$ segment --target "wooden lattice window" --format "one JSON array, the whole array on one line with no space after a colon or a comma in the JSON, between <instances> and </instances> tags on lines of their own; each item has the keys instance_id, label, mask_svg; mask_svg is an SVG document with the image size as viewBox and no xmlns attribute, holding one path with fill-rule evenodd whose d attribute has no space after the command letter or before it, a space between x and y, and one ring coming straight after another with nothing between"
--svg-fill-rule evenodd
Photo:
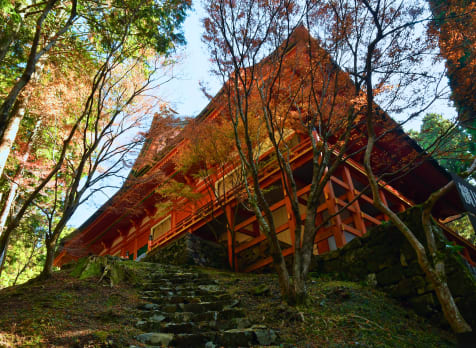
<instances>
[{"instance_id":1,"label":"wooden lattice window","mask_svg":"<svg viewBox=\"0 0 476 348\"><path fill-rule=\"evenodd\" d=\"M168 232L171 228L171 216L168 216L160 222L151 228L152 235L154 240L158 238Z\"/></svg>"},{"instance_id":2,"label":"wooden lattice window","mask_svg":"<svg viewBox=\"0 0 476 348\"><path fill-rule=\"evenodd\" d=\"M236 168L226 175L215 182L215 192L217 197L223 196L226 192L228 192L239 184L241 180L241 168Z\"/></svg>"}]
</instances>

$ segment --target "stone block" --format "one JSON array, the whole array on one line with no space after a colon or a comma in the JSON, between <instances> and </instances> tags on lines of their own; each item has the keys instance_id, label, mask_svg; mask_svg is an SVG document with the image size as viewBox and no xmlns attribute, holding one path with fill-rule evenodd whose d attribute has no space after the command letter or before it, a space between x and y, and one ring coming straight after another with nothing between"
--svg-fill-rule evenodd
<instances>
[{"instance_id":1,"label":"stone block","mask_svg":"<svg viewBox=\"0 0 476 348\"><path fill-rule=\"evenodd\" d=\"M416 260L414 260L408 264L408 266L403 269L404 274L406 277L410 277L415 276L424 275L424 273L421 269L420 266Z\"/></svg>"},{"instance_id":2,"label":"stone block","mask_svg":"<svg viewBox=\"0 0 476 348\"><path fill-rule=\"evenodd\" d=\"M316 256L321 260L324 261L329 261L335 259L337 259L340 255L340 250L336 250L334 251L328 252L324 254Z\"/></svg>"},{"instance_id":3,"label":"stone block","mask_svg":"<svg viewBox=\"0 0 476 348\"><path fill-rule=\"evenodd\" d=\"M255 335L252 329L232 329L224 332L217 337L219 345L222 345L226 347L237 347L248 346L252 345L255 341Z\"/></svg>"},{"instance_id":4,"label":"stone block","mask_svg":"<svg viewBox=\"0 0 476 348\"><path fill-rule=\"evenodd\" d=\"M376 279L376 274L374 273L369 273L367 277L367 282L369 286L375 287L379 284L378 283Z\"/></svg>"},{"instance_id":5,"label":"stone block","mask_svg":"<svg viewBox=\"0 0 476 348\"><path fill-rule=\"evenodd\" d=\"M324 273L339 273L341 269L341 260L337 259L335 259L328 262L322 264L322 268L320 271Z\"/></svg>"},{"instance_id":6,"label":"stone block","mask_svg":"<svg viewBox=\"0 0 476 348\"><path fill-rule=\"evenodd\" d=\"M274 330L270 329L262 328L264 329L255 329L254 332L256 336L259 345L268 346L276 342L277 338L277 336Z\"/></svg>"},{"instance_id":7,"label":"stone block","mask_svg":"<svg viewBox=\"0 0 476 348\"><path fill-rule=\"evenodd\" d=\"M376 274L377 281L380 285L384 286L394 284L400 281L403 277L403 270L402 268L399 264L395 266L390 268L385 269Z\"/></svg>"},{"instance_id":8,"label":"stone block","mask_svg":"<svg viewBox=\"0 0 476 348\"><path fill-rule=\"evenodd\" d=\"M416 296L409 299L408 302L415 311L416 312L421 315L428 316L434 315L438 307L436 298L433 293L430 293L419 296Z\"/></svg>"},{"instance_id":9,"label":"stone block","mask_svg":"<svg viewBox=\"0 0 476 348\"><path fill-rule=\"evenodd\" d=\"M389 288L389 293L394 297L402 299L415 295L417 291L416 290L415 284L413 283L412 279L408 278L404 278L395 285Z\"/></svg>"},{"instance_id":10,"label":"stone block","mask_svg":"<svg viewBox=\"0 0 476 348\"><path fill-rule=\"evenodd\" d=\"M362 243L362 242L361 238L354 238L354 239L345 245L341 250L341 252L348 252L350 251L358 248L361 247Z\"/></svg>"},{"instance_id":11,"label":"stone block","mask_svg":"<svg viewBox=\"0 0 476 348\"><path fill-rule=\"evenodd\" d=\"M390 250L386 248L381 248L376 247L375 249L369 250L368 255L366 259L366 266L369 272L374 273L379 271L385 268L393 266L400 263L399 260L399 253L394 250Z\"/></svg>"},{"instance_id":12,"label":"stone block","mask_svg":"<svg viewBox=\"0 0 476 348\"><path fill-rule=\"evenodd\" d=\"M141 342L146 344L153 345L168 346L171 341L173 340L174 336L173 334L161 333L155 333L151 332L153 333L144 333L137 336L136 339Z\"/></svg>"}]
</instances>

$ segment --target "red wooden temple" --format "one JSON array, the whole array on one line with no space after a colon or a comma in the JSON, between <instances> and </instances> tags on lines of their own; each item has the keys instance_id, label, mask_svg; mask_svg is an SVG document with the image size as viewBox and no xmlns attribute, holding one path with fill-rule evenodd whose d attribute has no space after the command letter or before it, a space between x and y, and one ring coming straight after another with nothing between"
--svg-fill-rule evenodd
<instances>
[{"instance_id":1,"label":"red wooden temple","mask_svg":"<svg viewBox=\"0 0 476 348\"><path fill-rule=\"evenodd\" d=\"M60 266L72 260L88 255L112 255L135 259L188 233L222 244L227 247L230 266L234 258L235 270L250 272L271 264L271 258L267 253L267 240L260 230L256 217L249 211L241 207L236 195L232 194L217 198L209 194L210 185L178 172L174 160L184 147L184 140L174 145L171 149L161 152L161 158L143 165L143 161L138 161L124 187L68 238L63 242L54 264ZM367 185L367 179L358 155L344 162L327 184L318 209L318 224L330 214L334 214L357 196L356 200L317 232L314 251L320 254L341 247L357 236L361 236L374 226L388 219L374 208L372 198L368 192L362 192ZM383 201L395 211L402 211L425 200L430 194L451 180L448 173L429 157L423 156L426 160L402 177L388 178L387 183L382 182L381 194ZM270 163L261 170L261 186L269 188L268 197L284 255L291 255L293 251L295 228L290 202L283 189L282 176L278 169ZM392 131L380 139L376 151L381 163L374 167L377 173L390 165L398 165L401 158L422 155L422 149L401 130L391 118L384 114L382 123ZM292 151L291 163L299 189L298 194L304 211L312 174L312 149L309 137L296 131L291 135ZM171 177L190 185L202 198L188 201L185 197L179 208L173 206L167 211L157 209L157 204L164 199L156 189ZM457 192L453 190L434 208L433 217L439 221L463 211ZM476 250L473 245L442 224L446 238L464 247L462 253L468 262L475 266ZM218 95L199 115L199 119L211 119L219 117L223 111L222 98ZM145 159L159 147L150 138L138 159ZM213 178L215 187L231 184L227 181L235 168L229 168L228 174L221 177ZM146 171L150 178L150 173L160 173L155 180L140 180ZM225 221L234 227L235 239L226 227ZM230 193L240 188L226 187ZM269 155L269 151L260 155L264 158ZM287 54L292 55L297 45Z\"/></svg>"}]
</instances>

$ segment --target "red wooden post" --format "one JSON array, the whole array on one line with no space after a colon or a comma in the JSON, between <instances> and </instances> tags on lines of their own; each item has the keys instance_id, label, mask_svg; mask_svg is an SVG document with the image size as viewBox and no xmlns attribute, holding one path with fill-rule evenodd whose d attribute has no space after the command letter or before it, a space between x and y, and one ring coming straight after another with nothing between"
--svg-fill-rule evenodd
<instances>
[{"instance_id":1,"label":"red wooden post","mask_svg":"<svg viewBox=\"0 0 476 348\"><path fill-rule=\"evenodd\" d=\"M120 251L121 258L125 258L125 254L126 250L125 248L127 244L127 233L120 229L117 230L119 234L122 239L121 244L121 253Z\"/></svg>"},{"instance_id":2,"label":"red wooden post","mask_svg":"<svg viewBox=\"0 0 476 348\"><path fill-rule=\"evenodd\" d=\"M338 209L336 203L336 199L331 180L329 180L324 189L328 210L331 215L337 213ZM340 215L336 215L333 219L334 221L333 232L337 248L340 248L344 246L345 242L345 237L342 228L342 220Z\"/></svg>"},{"instance_id":3,"label":"red wooden post","mask_svg":"<svg viewBox=\"0 0 476 348\"><path fill-rule=\"evenodd\" d=\"M354 207L355 211L353 214L354 223L357 229L361 231L362 235L366 233L366 227L364 221L363 221L359 202L357 200L351 205ZM346 166L344 166L344 178L349 188L348 195L349 202L350 201L356 198L355 190L351 174L349 168Z\"/></svg>"},{"instance_id":4,"label":"red wooden post","mask_svg":"<svg viewBox=\"0 0 476 348\"><path fill-rule=\"evenodd\" d=\"M233 249L233 242L234 244L233 236L231 231L234 227L233 221L233 217L231 208L230 204L226 204L225 209L226 217L228 221L227 236L228 258L230 267L234 270L236 270L236 261L234 266L233 264L233 259L235 255L234 256Z\"/></svg>"},{"instance_id":5,"label":"red wooden post","mask_svg":"<svg viewBox=\"0 0 476 348\"><path fill-rule=\"evenodd\" d=\"M326 240L319 241L317 244L318 249L318 253L321 254L328 252L330 250L329 246L328 239L324 239ZM317 225L321 224L323 220L322 215L322 213L318 213L316 217L316 225ZM316 233L316 240L319 236L319 232L325 229L322 229Z\"/></svg>"}]
</instances>

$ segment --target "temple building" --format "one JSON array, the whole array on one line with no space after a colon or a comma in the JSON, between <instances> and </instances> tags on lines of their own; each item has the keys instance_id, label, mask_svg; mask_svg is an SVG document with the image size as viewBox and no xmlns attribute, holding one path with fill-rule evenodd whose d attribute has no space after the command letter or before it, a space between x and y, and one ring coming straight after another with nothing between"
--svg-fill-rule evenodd
<instances>
[{"instance_id":1,"label":"temple building","mask_svg":"<svg viewBox=\"0 0 476 348\"><path fill-rule=\"evenodd\" d=\"M222 245L227 252L228 263L237 271L252 272L267 266L272 263L266 238L261 232L256 216L242 204L243 186L235 180L239 167L227 168L226 173L204 180L183 173L177 168L176 159L184 150L187 141L178 135L174 143L164 145L151 135L123 187L93 215L69 237L63 241L54 263L58 266L87 255L112 255L132 259L139 259L188 234ZM368 183L360 153L345 160L331 177L320 200L316 224L346 207L318 231L315 240L314 254L321 254L340 248L353 239L364 235L369 229L389 219L374 207L370 191L366 190ZM381 126L391 130L379 140L375 153L380 162L374 166L377 173L399 164L400 158L419 157L426 158L404 175L381 181L381 199L394 211L401 212L414 205L424 202L430 194L450 181L452 177L422 150L388 115L382 114ZM269 165L262 167L260 186L266 189L266 197L272 212L278 238L285 256L292 255L296 231L292 217L291 205L284 189L283 176L278 167L270 161ZM307 134L293 128L287 136L287 142L291 148L291 165L298 188L300 207L304 212L312 177L312 151L311 140ZM465 211L455 190L438 203L433 212L434 219L440 222L449 217ZM158 189L171 179L191 188L195 197L174 197L174 204L165 205L163 193ZM222 117L226 98L220 92L201 113L197 118L201 122ZM470 264L474 265L476 260L476 250L473 245L445 226L441 224L447 238L463 247L461 253ZM298 35L295 43L287 53L290 58L306 41ZM272 149L264 146L259 155L263 160L271 157ZM363 140L365 130L357 127L355 131Z\"/></svg>"}]
</instances>

